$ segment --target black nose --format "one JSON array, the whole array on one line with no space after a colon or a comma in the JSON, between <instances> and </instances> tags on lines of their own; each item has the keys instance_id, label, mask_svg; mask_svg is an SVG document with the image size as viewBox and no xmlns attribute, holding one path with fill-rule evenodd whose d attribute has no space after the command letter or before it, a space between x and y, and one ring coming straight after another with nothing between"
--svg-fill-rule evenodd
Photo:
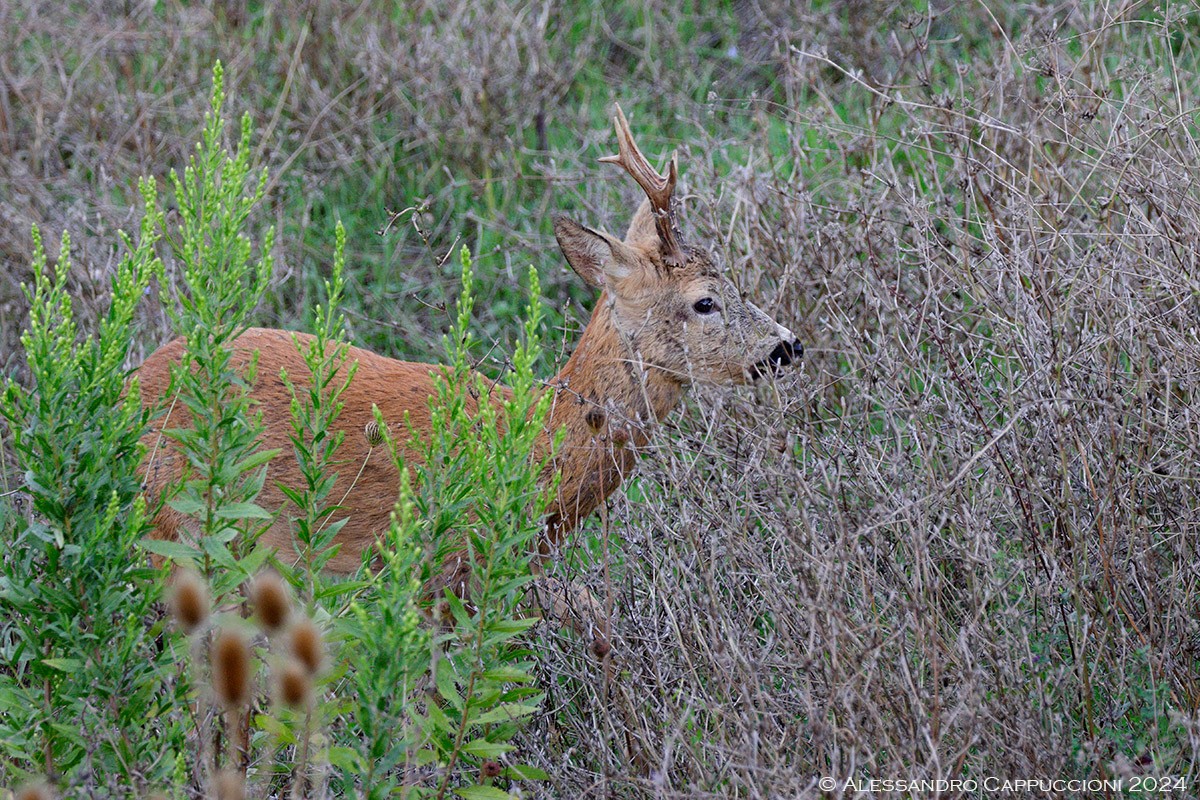
<instances>
[{"instance_id":1,"label":"black nose","mask_svg":"<svg viewBox=\"0 0 1200 800\"><path fill-rule=\"evenodd\" d=\"M795 360L802 358L803 354L803 344L798 340L791 342L782 342L769 354L768 360L772 365L781 366L788 366Z\"/></svg>"}]
</instances>

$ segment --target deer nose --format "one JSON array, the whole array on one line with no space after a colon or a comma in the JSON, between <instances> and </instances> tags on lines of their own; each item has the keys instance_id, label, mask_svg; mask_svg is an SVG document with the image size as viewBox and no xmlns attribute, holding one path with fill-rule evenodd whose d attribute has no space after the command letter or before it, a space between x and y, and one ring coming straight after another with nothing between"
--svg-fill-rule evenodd
<instances>
[{"instance_id":1,"label":"deer nose","mask_svg":"<svg viewBox=\"0 0 1200 800\"><path fill-rule=\"evenodd\" d=\"M783 341L768 355L768 361L772 364L778 366L788 366L795 360L802 358L803 354L803 345L798 339L791 342Z\"/></svg>"}]
</instances>

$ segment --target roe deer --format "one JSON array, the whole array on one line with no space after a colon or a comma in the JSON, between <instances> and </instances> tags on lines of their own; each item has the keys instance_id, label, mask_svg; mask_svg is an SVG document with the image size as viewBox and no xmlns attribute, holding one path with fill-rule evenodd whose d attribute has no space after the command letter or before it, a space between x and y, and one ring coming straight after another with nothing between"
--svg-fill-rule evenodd
<instances>
[{"instance_id":1,"label":"roe deer","mask_svg":"<svg viewBox=\"0 0 1200 800\"><path fill-rule=\"evenodd\" d=\"M542 551L547 552L612 493L633 467L636 452L648 443L651 425L673 410L691 381L744 383L791 363L803 350L791 332L743 299L705 251L684 246L678 229L673 198L678 166L673 157L666 177L653 170L635 144L626 119L617 106L615 122L620 154L600 159L620 166L632 176L647 196L635 214L623 241L560 216L553 221L557 241L574 272L602 293L580 341L562 370L546 384L555 396L541 447L547 447L558 429L565 428L565 438L553 464L563 475L548 517ZM346 436L335 458L353 467L340 471L331 497L344 498L334 519L348 519L335 541L342 546L328 568L344 572L355 569L386 527L398 494L399 476L390 458L367 457L373 443L364 432L374 427L372 407L377 405L386 421L401 427L406 413L418 434L430 426L429 398L434 395L437 366L396 360L350 346L345 358L358 362L356 377L343 395L344 407L336 423ZM292 339L305 343L312 337L280 330L249 329L235 342L236 363L246 363L255 350L260 356L253 392L265 424L262 446L281 451L270 463L258 504L275 513L287 506L281 486L302 486L292 451L288 390L279 378L283 367L299 388L312 378ZM144 404L167 404L171 365L182 358L183 340L178 338L153 353L138 371ZM170 442L162 441L142 467L151 502L180 478L182 465ZM157 539L184 535L185 517L164 504L155 519ZM261 541L285 554L294 545L286 514L281 513ZM163 429L189 427L190 414L180 405L155 420L146 441L157 442ZM470 566L458 565L459 575L446 577L449 583L462 580ZM410 464L419 454L405 452Z\"/></svg>"}]
</instances>

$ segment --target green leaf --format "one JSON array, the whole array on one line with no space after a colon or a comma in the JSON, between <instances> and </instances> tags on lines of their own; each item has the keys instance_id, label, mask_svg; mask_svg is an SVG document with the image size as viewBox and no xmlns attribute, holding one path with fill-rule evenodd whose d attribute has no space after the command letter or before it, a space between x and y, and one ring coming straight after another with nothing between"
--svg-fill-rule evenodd
<instances>
[{"instance_id":1,"label":"green leaf","mask_svg":"<svg viewBox=\"0 0 1200 800\"><path fill-rule=\"evenodd\" d=\"M424 729L427 733L432 734L436 733L451 734L457 730L457 726L449 718L442 709L435 704L430 704L428 710L428 714L424 719Z\"/></svg>"},{"instance_id":2,"label":"green leaf","mask_svg":"<svg viewBox=\"0 0 1200 800\"><path fill-rule=\"evenodd\" d=\"M468 800L512 800L513 795L491 786L474 785L455 789L456 794Z\"/></svg>"},{"instance_id":3,"label":"green leaf","mask_svg":"<svg viewBox=\"0 0 1200 800\"><path fill-rule=\"evenodd\" d=\"M506 768L503 773L505 777L518 780L550 780L549 774L543 770L535 767L524 765L513 765Z\"/></svg>"},{"instance_id":4,"label":"green leaf","mask_svg":"<svg viewBox=\"0 0 1200 800\"><path fill-rule=\"evenodd\" d=\"M445 592L445 598L456 621L460 626L469 627L471 620L471 614L466 608L460 598L459 598L448 589Z\"/></svg>"},{"instance_id":5,"label":"green leaf","mask_svg":"<svg viewBox=\"0 0 1200 800\"><path fill-rule=\"evenodd\" d=\"M512 634L514 635L528 630L540 622L538 618L531 617L529 618L503 619L497 620L489 624L489 631L495 633Z\"/></svg>"},{"instance_id":6,"label":"green leaf","mask_svg":"<svg viewBox=\"0 0 1200 800\"><path fill-rule=\"evenodd\" d=\"M78 725L66 723L53 722L50 727L63 736L78 745L82 746L86 740L84 733Z\"/></svg>"},{"instance_id":7,"label":"green leaf","mask_svg":"<svg viewBox=\"0 0 1200 800\"><path fill-rule=\"evenodd\" d=\"M497 758L502 755L515 749L515 745L489 741L483 738L478 738L464 744L462 749L468 753L483 758Z\"/></svg>"},{"instance_id":8,"label":"green leaf","mask_svg":"<svg viewBox=\"0 0 1200 800\"><path fill-rule=\"evenodd\" d=\"M175 562L187 562L195 560L203 554L193 546L181 542L146 538L141 541L141 545L145 550Z\"/></svg>"},{"instance_id":9,"label":"green leaf","mask_svg":"<svg viewBox=\"0 0 1200 800\"><path fill-rule=\"evenodd\" d=\"M335 582L321 587L314 593L314 599L319 600L323 600L331 598L335 598L342 595L351 595L364 589L371 585L371 581L367 580L347 580Z\"/></svg>"},{"instance_id":10,"label":"green leaf","mask_svg":"<svg viewBox=\"0 0 1200 800\"><path fill-rule=\"evenodd\" d=\"M42 659L41 663L53 669L67 673L71 673L79 670L82 665L82 661L78 659L68 658L49 658L47 659Z\"/></svg>"},{"instance_id":11,"label":"green leaf","mask_svg":"<svg viewBox=\"0 0 1200 800\"><path fill-rule=\"evenodd\" d=\"M438 661L435 673L435 681L439 694L456 709L461 711L463 707L463 699L457 689L453 666L450 658L443 658Z\"/></svg>"},{"instance_id":12,"label":"green leaf","mask_svg":"<svg viewBox=\"0 0 1200 800\"><path fill-rule=\"evenodd\" d=\"M296 737L294 732L287 724L271 715L259 714L254 717L256 726L260 729L265 731L273 736L279 745L291 745L296 743Z\"/></svg>"},{"instance_id":13,"label":"green leaf","mask_svg":"<svg viewBox=\"0 0 1200 800\"><path fill-rule=\"evenodd\" d=\"M214 517L225 519L271 519L273 515L267 510L252 502L241 502L237 503L224 503L214 511Z\"/></svg>"},{"instance_id":14,"label":"green leaf","mask_svg":"<svg viewBox=\"0 0 1200 800\"><path fill-rule=\"evenodd\" d=\"M167 505L173 509L187 516L199 516L207 509L203 501L196 497L180 495L172 499Z\"/></svg>"},{"instance_id":15,"label":"green leaf","mask_svg":"<svg viewBox=\"0 0 1200 800\"><path fill-rule=\"evenodd\" d=\"M279 449L272 450L259 450L235 466L235 471L241 473L251 470L268 462L283 451Z\"/></svg>"},{"instance_id":16,"label":"green leaf","mask_svg":"<svg viewBox=\"0 0 1200 800\"><path fill-rule=\"evenodd\" d=\"M347 747L332 746L326 750L325 754L330 764L348 772L364 772L366 767L359 753Z\"/></svg>"},{"instance_id":17,"label":"green leaf","mask_svg":"<svg viewBox=\"0 0 1200 800\"><path fill-rule=\"evenodd\" d=\"M511 666L501 665L484 671L481 676L485 679L503 682L524 683L533 681L533 676L526 671L516 667Z\"/></svg>"},{"instance_id":18,"label":"green leaf","mask_svg":"<svg viewBox=\"0 0 1200 800\"><path fill-rule=\"evenodd\" d=\"M509 703L499 706L469 721L474 725L481 725L500 722L507 722L534 714L539 711L539 705Z\"/></svg>"}]
</instances>

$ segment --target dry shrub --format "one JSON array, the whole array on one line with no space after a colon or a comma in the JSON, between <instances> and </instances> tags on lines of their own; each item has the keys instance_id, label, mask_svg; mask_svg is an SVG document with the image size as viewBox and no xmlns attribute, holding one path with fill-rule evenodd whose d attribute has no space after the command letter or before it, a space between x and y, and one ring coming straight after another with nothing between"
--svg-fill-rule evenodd
<instances>
[{"instance_id":1,"label":"dry shrub","mask_svg":"<svg viewBox=\"0 0 1200 800\"><path fill-rule=\"evenodd\" d=\"M554 124L581 128L584 110L559 104L576 71L596 47L597 20L554 4L407 3L367 9L321 0L251 9L239 3L157 7L154 3L117 4L96 0L63 5L16 0L0 5L0 294L0 350L8 362L18 356L17 338L28 309L19 286L29 278L30 226L36 222L54 243L64 226L73 232L76 295L91 302L85 312L93 316L102 308L114 262L115 231L136 229L134 178L142 173L164 181L167 171L184 165L202 126L209 70L218 57L226 63L231 112L251 114L264 146L259 158L271 175L272 208L266 213L280 230L276 293L267 312L278 322L302 315L311 304L319 264L327 260L334 216L354 212L343 204L368 204L366 225L351 225L349 261L372 268L374 280L351 286L365 332L426 329L428 322L395 302L396 292L453 285L432 248L440 253L460 235L478 207L502 201L525 148L546 147L547 115L560 117ZM148 351L171 334L162 311L148 309ZM553 188L542 176L518 184L544 208ZM424 204L430 208L414 222L388 226L387 212ZM488 220L506 230L524 221ZM373 231L385 228L393 233L383 244ZM421 341L400 349L427 350Z\"/></svg>"},{"instance_id":2,"label":"dry shrub","mask_svg":"<svg viewBox=\"0 0 1200 800\"><path fill-rule=\"evenodd\" d=\"M687 147L685 177L699 196L684 214L724 256L743 287L806 342L806 370L750 392L703 390L686 414L664 427L640 469L639 500L621 499L591 535L623 540L623 557L579 575L619 610L613 648L628 676L614 689L569 653L548 664L546 680L577 714L558 716L534 737L567 786L582 788L598 773L628 776L649 761L655 782L614 780L633 796L809 796L818 778L1098 777L1188 773L1198 753L1197 600L1199 507L1191 473L1200 453L1194 396L1200 353L1196 247L1200 240L1198 133L1187 117L1195 81L1172 65L1167 48L1193 59L1195 19L1104 18L1098 8L1006 26L1013 40L976 57L930 32L970 31L964 11L865 40L851 61L819 41L778 53L783 104L748 103L754 156L722 177L713 156L743 143L718 137ZM855 98L865 98L865 115L853 116Z\"/></svg>"}]
</instances>

